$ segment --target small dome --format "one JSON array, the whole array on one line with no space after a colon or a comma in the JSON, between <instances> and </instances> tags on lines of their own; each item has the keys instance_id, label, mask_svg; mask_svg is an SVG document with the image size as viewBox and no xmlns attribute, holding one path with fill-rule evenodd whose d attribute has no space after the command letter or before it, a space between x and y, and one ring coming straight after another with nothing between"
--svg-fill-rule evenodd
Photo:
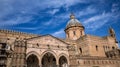
<instances>
[{"instance_id":1,"label":"small dome","mask_svg":"<svg viewBox=\"0 0 120 67\"><path fill-rule=\"evenodd\" d=\"M84 28L82 24L76 19L75 18L75 17L72 13L70 16L70 20L68 22L66 26L66 29L71 28L69 27L79 26Z\"/></svg>"}]
</instances>

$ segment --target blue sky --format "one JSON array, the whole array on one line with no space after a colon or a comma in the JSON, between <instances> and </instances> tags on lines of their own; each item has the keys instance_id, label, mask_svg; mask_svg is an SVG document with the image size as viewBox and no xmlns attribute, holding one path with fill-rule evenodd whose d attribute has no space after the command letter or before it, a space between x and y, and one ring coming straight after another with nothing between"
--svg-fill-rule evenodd
<instances>
[{"instance_id":1,"label":"blue sky","mask_svg":"<svg viewBox=\"0 0 120 67\"><path fill-rule=\"evenodd\" d=\"M73 12L78 20L85 26L85 33L88 34L100 36L104 36L108 35L108 30L111 25L114 30L115 30L116 34L117 40L120 41L120 0L0 0L0 29L6 29L13 30L30 33L45 35L46 34L50 34L56 36L56 37L65 38L65 35L64 30L67 23L70 19L69 17L71 12Z\"/></svg>"}]
</instances>

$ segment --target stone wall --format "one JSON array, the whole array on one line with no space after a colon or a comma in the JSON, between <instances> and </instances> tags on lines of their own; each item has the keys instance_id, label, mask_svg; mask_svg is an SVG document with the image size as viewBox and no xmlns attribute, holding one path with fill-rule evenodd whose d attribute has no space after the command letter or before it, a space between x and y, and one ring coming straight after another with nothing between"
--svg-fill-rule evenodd
<instances>
[{"instance_id":1,"label":"stone wall","mask_svg":"<svg viewBox=\"0 0 120 67\"><path fill-rule=\"evenodd\" d=\"M80 57L78 60L78 66L76 67L82 67L80 66L85 67L119 67L120 66L119 62L120 64L120 59L112 59L101 57Z\"/></svg>"}]
</instances>

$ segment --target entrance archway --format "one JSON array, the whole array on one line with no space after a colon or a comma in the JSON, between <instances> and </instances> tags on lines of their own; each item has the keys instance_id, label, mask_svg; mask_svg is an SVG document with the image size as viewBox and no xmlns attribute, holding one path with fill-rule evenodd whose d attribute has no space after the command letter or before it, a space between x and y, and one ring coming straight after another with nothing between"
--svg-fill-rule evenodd
<instances>
[{"instance_id":1,"label":"entrance archway","mask_svg":"<svg viewBox=\"0 0 120 67\"><path fill-rule=\"evenodd\" d=\"M56 59L53 54L52 54L48 52L48 53L45 54L42 59L42 67L56 67Z\"/></svg>"},{"instance_id":2,"label":"entrance archway","mask_svg":"<svg viewBox=\"0 0 120 67\"><path fill-rule=\"evenodd\" d=\"M59 67L68 67L68 63L66 57L65 56L61 56L59 59Z\"/></svg>"},{"instance_id":3,"label":"entrance archway","mask_svg":"<svg viewBox=\"0 0 120 67\"><path fill-rule=\"evenodd\" d=\"M39 67L39 61L36 55L33 54L31 55L27 58L27 67Z\"/></svg>"}]
</instances>

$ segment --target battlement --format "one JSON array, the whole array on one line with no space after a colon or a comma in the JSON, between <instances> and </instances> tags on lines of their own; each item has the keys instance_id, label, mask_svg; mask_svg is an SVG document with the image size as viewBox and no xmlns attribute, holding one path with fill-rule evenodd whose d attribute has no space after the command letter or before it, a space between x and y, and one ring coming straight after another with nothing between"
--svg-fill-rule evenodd
<instances>
[{"instance_id":1,"label":"battlement","mask_svg":"<svg viewBox=\"0 0 120 67\"><path fill-rule=\"evenodd\" d=\"M6 30L2 29L2 31L0 28L0 34L3 34L7 36L16 36L17 34L17 36L30 37L35 37L40 35L31 34L27 34L29 33L22 32L11 30Z\"/></svg>"}]
</instances>

